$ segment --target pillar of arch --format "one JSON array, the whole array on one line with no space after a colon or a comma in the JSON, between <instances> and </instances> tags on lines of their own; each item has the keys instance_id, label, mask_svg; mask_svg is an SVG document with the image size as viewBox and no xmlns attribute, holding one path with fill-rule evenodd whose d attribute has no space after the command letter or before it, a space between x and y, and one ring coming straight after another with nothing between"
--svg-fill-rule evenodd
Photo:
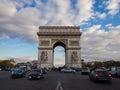
<instances>
[{"instance_id":1,"label":"pillar of arch","mask_svg":"<svg viewBox=\"0 0 120 90\"><path fill-rule=\"evenodd\" d=\"M68 67L81 67L81 52L80 41L80 37L82 33L80 31L80 27L78 26L40 26L39 28L39 32L37 32L38 38L39 38L38 51L38 67L46 67L51 68L55 65L53 65L54 61L54 48L58 45L63 46L65 49L65 66Z\"/></svg>"}]
</instances>

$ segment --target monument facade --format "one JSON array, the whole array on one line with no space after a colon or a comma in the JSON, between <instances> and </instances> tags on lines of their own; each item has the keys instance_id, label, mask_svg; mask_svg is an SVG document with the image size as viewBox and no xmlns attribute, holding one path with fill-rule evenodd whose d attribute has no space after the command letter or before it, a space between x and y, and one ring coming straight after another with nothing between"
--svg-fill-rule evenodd
<instances>
[{"instance_id":1,"label":"monument facade","mask_svg":"<svg viewBox=\"0 0 120 90\"><path fill-rule=\"evenodd\" d=\"M82 33L80 31L80 27L78 26L40 26L39 28L39 32L37 32L38 38L39 38L38 53L38 67L45 67L52 68L54 65L54 48L59 45L60 46L64 47L65 49L65 66L68 67L81 67L81 52L80 41L80 37Z\"/></svg>"}]
</instances>

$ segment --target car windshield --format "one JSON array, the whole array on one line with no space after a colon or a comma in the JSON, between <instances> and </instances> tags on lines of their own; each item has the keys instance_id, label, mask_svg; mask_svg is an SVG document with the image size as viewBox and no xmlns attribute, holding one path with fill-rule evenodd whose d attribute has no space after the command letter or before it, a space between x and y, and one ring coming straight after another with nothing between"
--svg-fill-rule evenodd
<instances>
[{"instance_id":1,"label":"car windshield","mask_svg":"<svg viewBox=\"0 0 120 90\"><path fill-rule=\"evenodd\" d=\"M88 70L88 68L82 68L82 70Z\"/></svg>"},{"instance_id":2,"label":"car windshield","mask_svg":"<svg viewBox=\"0 0 120 90\"><path fill-rule=\"evenodd\" d=\"M32 70L31 73L41 73L41 70Z\"/></svg>"},{"instance_id":3,"label":"car windshield","mask_svg":"<svg viewBox=\"0 0 120 90\"><path fill-rule=\"evenodd\" d=\"M13 72L18 73L22 71L18 69L14 69L16 70L13 70Z\"/></svg>"}]
</instances>

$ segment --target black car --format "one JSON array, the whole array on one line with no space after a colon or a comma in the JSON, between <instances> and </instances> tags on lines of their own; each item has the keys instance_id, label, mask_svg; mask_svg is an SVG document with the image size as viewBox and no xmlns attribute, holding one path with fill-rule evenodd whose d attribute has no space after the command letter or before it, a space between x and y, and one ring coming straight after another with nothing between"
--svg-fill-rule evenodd
<instances>
[{"instance_id":1,"label":"black car","mask_svg":"<svg viewBox=\"0 0 120 90\"><path fill-rule=\"evenodd\" d=\"M22 71L22 70L18 68L19 69L13 69L11 73L11 78L22 77L26 74Z\"/></svg>"},{"instance_id":2,"label":"black car","mask_svg":"<svg viewBox=\"0 0 120 90\"><path fill-rule=\"evenodd\" d=\"M43 67L45 68L41 68L44 75L45 74L48 72L47 68Z\"/></svg>"},{"instance_id":3,"label":"black car","mask_svg":"<svg viewBox=\"0 0 120 90\"><path fill-rule=\"evenodd\" d=\"M43 73L41 69L35 69L31 70L27 75L27 78L30 79L39 79L43 78Z\"/></svg>"},{"instance_id":4,"label":"black car","mask_svg":"<svg viewBox=\"0 0 120 90\"><path fill-rule=\"evenodd\" d=\"M89 75L89 79L95 81L107 81L109 83L113 82L112 81L112 76L107 70L99 69L95 69L91 71Z\"/></svg>"}]
</instances>

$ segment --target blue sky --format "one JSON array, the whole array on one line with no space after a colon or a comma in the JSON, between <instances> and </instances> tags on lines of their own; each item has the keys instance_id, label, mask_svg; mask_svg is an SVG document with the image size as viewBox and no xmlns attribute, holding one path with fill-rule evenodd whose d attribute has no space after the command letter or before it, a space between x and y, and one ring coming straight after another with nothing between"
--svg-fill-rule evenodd
<instances>
[{"instance_id":1,"label":"blue sky","mask_svg":"<svg viewBox=\"0 0 120 90\"><path fill-rule=\"evenodd\" d=\"M38 27L42 25L47 26L47 25L52 26L56 25L65 26L80 26L80 31L82 32L81 43L81 54L82 58L86 61L91 61L98 60L102 61L114 59L116 60L120 60L120 28L120 0L0 0L0 59L8 59L13 58L18 62L36 60L37 58L38 52L37 47L38 49L38 40L36 32L38 32ZM60 47L59 46L56 50L56 60L60 60L64 59L64 55L63 54L64 49ZM61 57L57 56L60 52L61 53ZM63 61L59 61L58 63L62 62Z\"/></svg>"}]
</instances>

